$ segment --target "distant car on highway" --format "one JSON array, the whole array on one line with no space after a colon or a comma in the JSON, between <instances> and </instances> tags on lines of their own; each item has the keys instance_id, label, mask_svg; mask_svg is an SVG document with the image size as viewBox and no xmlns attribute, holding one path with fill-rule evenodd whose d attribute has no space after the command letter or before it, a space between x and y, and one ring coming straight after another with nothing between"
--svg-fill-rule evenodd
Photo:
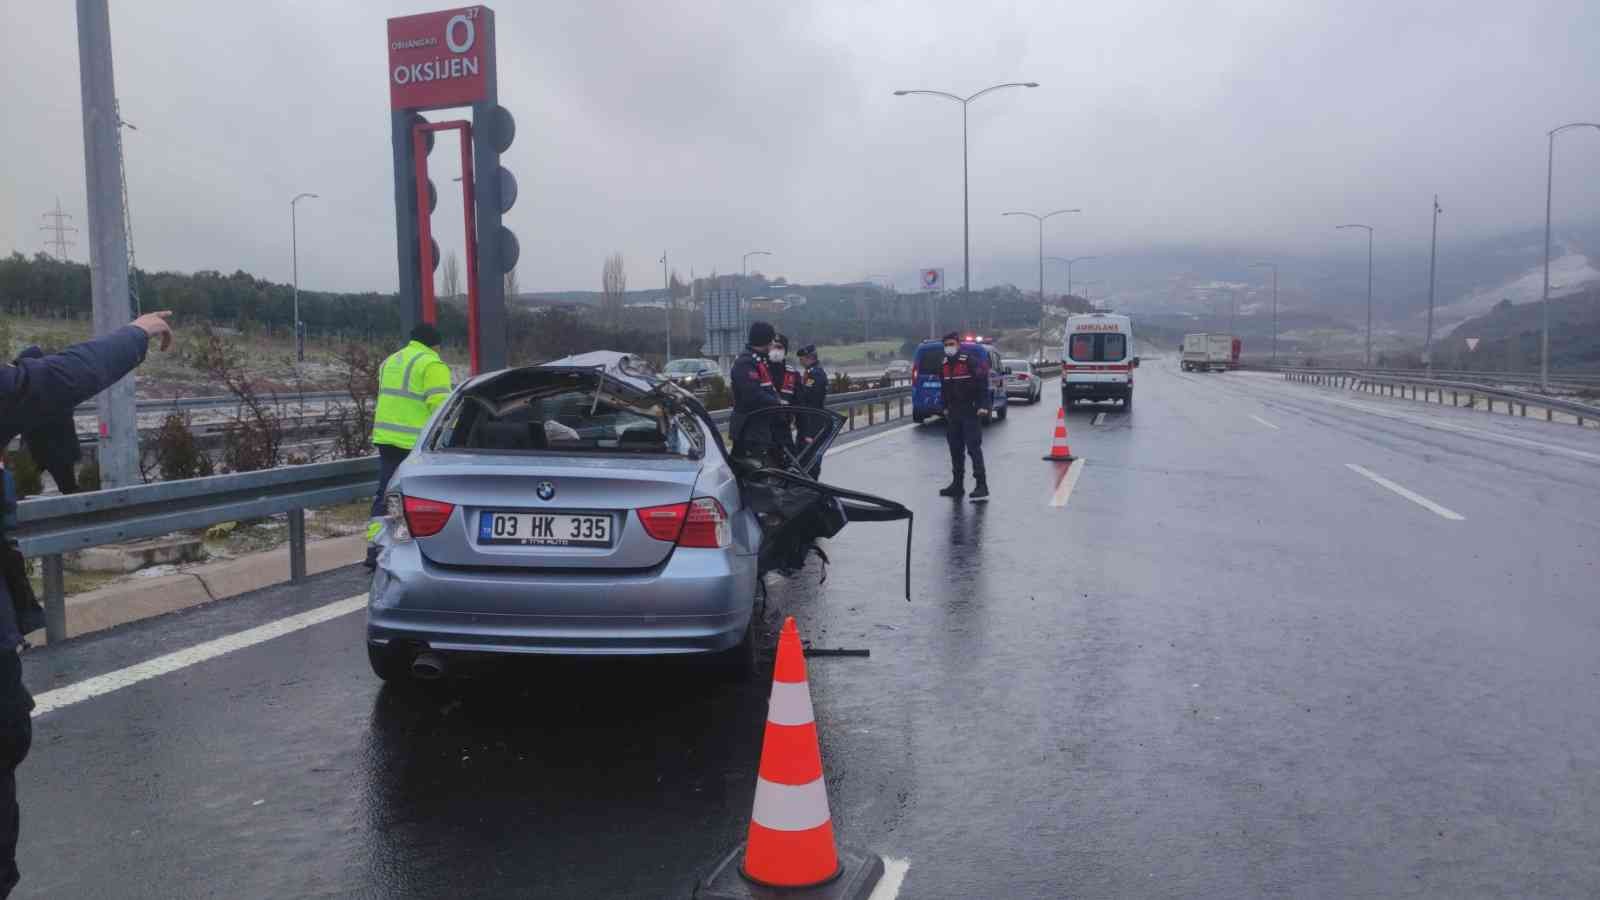
<instances>
[{"instance_id":1,"label":"distant car on highway","mask_svg":"<svg viewBox=\"0 0 1600 900\"><path fill-rule=\"evenodd\" d=\"M1033 363L1025 359L1004 359L1005 393L1009 397L1021 397L1031 404L1040 401L1042 389L1042 380L1038 375Z\"/></svg>"},{"instance_id":2,"label":"distant car on highway","mask_svg":"<svg viewBox=\"0 0 1600 900\"><path fill-rule=\"evenodd\" d=\"M667 363L662 372L664 376L688 390L696 392L709 390L713 383L722 379L722 375L715 361L702 358L680 358Z\"/></svg>"},{"instance_id":3,"label":"distant car on highway","mask_svg":"<svg viewBox=\"0 0 1600 900\"><path fill-rule=\"evenodd\" d=\"M758 463L731 458L713 420L698 400L624 353L600 352L481 375L460 386L435 415L390 484L368 610L367 641L371 668L383 680L441 677L455 654L704 655L730 673L749 675L755 664L754 612L764 572L799 570L817 537L834 535L845 523L910 517L899 504L817 483L806 472L837 434L842 417L830 411L783 407L767 413L816 419L816 442L786 460ZM771 429L774 421L752 417L751 427Z\"/></svg>"},{"instance_id":4,"label":"distant car on highway","mask_svg":"<svg viewBox=\"0 0 1600 900\"><path fill-rule=\"evenodd\" d=\"M919 345L913 359L912 382L912 417L914 423L920 423L929 417L943 415L942 386L943 340L926 340ZM1007 417L1008 407L1002 358L994 346L982 343L982 336L966 336L961 343L962 349L974 354L983 354L989 366L989 393L986 406L992 412L988 421L1003 420Z\"/></svg>"},{"instance_id":5,"label":"distant car on highway","mask_svg":"<svg viewBox=\"0 0 1600 900\"><path fill-rule=\"evenodd\" d=\"M886 368L882 376L884 381L890 383L911 380L913 365L909 360L897 360L890 363Z\"/></svg>"},{"instance_id":6,"label":"distant car on highway","mask_svg":"<svg viewBox=\"0 0 1600 900\"><path fill-rule=\"evenodd\" d=\"M1131 411L1134 386L1133 370L1139 366L1139 358L1132 355L1134 337L1129 316L1101 313L1069 316L1066 324L1062 365L1061 398L1062 408L1069 408L1078 401L1121 400L1124 409Z\"/></svg>"}]
</instances>

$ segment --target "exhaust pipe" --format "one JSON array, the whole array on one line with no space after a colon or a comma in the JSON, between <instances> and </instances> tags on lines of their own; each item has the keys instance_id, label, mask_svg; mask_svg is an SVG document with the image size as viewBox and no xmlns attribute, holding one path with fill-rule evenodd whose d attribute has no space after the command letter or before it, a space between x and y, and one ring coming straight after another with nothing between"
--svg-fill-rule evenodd
<instances>
[{"instance_id":1,"label":"exhaust pipe","mask_svg":"<svg viewBox=\"0 0 1600 900\"><path fill-rule=\"evenodd\" d=\"M434 652L428 651L420 654L411 662L411 673L416 679L426 681L435 681L443 678L446 672L446 665L444 659Z\"/></svg>"}]
</instances>

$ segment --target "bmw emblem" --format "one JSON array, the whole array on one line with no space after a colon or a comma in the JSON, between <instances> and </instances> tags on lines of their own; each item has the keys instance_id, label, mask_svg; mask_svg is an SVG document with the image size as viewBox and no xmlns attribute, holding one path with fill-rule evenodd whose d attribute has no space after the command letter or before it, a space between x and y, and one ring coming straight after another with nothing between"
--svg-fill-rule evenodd
<instances>
[{"instance_id":1,"label":"bmw emblem","mask_svg":"<svg viewBox=\"0 0 1600 900\"><path fill-rule=\"evenodd\" d=\"M536 491L537 495L541 500L548 501L554 497L555 493L555 488L552 482L547 480L539 482L536 486Z\"/></svg>"}]
</instances>

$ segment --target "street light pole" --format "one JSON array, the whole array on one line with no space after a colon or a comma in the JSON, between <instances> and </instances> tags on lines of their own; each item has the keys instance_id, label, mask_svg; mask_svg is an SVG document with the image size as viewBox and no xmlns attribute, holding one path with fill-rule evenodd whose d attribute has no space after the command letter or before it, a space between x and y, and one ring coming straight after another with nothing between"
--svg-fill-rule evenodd
<instances>
[{"instance_id":1,"label":"street light pole","mask_svg":"<svg viewBox=\"0 0 1600 900\"><path fill-rule=\"evenodd\" d=\"M1574 122L1557 127L1548 133L1547 180L1547 195L1544 249L1544 271L1541 310L1541 389L1548 393L1549 331L1550 250L1551 240L1551 219L1553 184L1553 153L1555 135L1570 129L1585 127L1600 129L1600 123Z\"/></svg>"},{"instance_id":2,"label":"street light pole","mask_svg":"<svg viewBox=\"0 0 1600 900\"><path fill-rule=\"evenodd\" d=\"M1371 351L1372 341L1372 318L1373 312L1372 293L1373 271L1373 229L1370 225L1360 224L1337 225L1335 229L1365 229L1369 236L1367 307L1366 343L1365 356L1365 366L1371 369L1372 361Z\"/></svg>"},{"instance_id":3,"label":"street light pole","mask_svg":"<svg viewBox=\"0 0 1600 900\"><path fill-rule=\"evenodd\" d=\"M968 119L967 108L969 104L984 95L1000 89L1015 87L1035 88L1039 86L1038 82L1004 83L991 86L966 97L942 91L928 90L897 90L893 92L895 96L926 95L939 97L960 103L962 107L963 151L963 215L964 273L962 303L963 331L969 327L970 310L970 220L968 166Z\"/></svg>"},{"instance_id":4,"label":"street light pole","mask_svg":"<svg viewBox=\"0 0 1600 900\"><path fill-rule=\"evenodd\" d=\"M1433 197L1432 218L1432 233L1430 247L1430 275L1424 357L1423 361L1427 372L1431 375L1433 367L1431 352L1435 299L1437 230L1438 217L1442 210L1438 201L1438 194Z\"/></svg>"},{"instance_id":5,"label":"street light pole","mask_svg":"<svg viewBox=\"0 0 1600 900\"><path fill-rule=\"evenodd\" d=\"M1277 360L1278 350L1278 267L1276 263L1262 262L1251 264L1250 268L1268 268L1272 269L1273 285L1273 327L1272 360L1275 365Z\"/></svg>"},{"instance_id":6,"label":"street light pole","mask_svg":"<svg viewBox=\"0 0 1600 900\"><path fill-rule=\"evenodd\" d=\"M1046 220L1057 215L1069 213L1079 213L1082 209L1059 209L1042 215L1026 211L1005 211L1002 216L1022 216L1034 219L1038 227L1038 279L1041 308L1039 323L1038 348L1041 358L1043 352L1045 305L1044 280L1043 225Z\"/></svg>"},{"instance_id":7,"label":"street light pole","mask_svg":"<svg viewBox=\"0 0 1600 900\"><path fill-rule=\"evenodd\" d=\"M754 250L743 254L742 261L742 275L748 278L748 259L752 256L771 256L772 252L761 250Z\"/></svg>"},{"instance_id":8,"label":"street light pole","mask_svg":"<svg viewBox=\"0 0 1600 900\"><path fill-rule=\"evenodd\" d=\"M293 300L293 333L296 346L296 354L297 362L304 362L304 345L298 301L297 219L297 204L300 200L310 198L319 198L318 194L302 192L293 197L290 204L291 208Z\"/></svg>"},{"instance_id":9,"label":"street light pole","mask_svg":"<svg viewBox=\"0 0 1600 900\"><path fill-rule=\"evenodd\" d=\"M672 293L670 277L668 271L667 254L664 250L661 260L664 282L667 332L666 357L666 362L670 363L672 359L672 336L674 299Z\"/></svg>"}]
</instances>

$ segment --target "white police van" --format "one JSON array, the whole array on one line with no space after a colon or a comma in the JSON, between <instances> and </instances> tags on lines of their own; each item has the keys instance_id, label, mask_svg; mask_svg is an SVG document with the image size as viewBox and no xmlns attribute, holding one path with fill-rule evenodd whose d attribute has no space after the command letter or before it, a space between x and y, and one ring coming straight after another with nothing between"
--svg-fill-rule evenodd
<instances>
[{"instance_id":1,"label":"white police van","mask_svg":"<svg viewBox=\"0 0 1600 900\"><path fill-rule=\"evenodd\" d=\"M1063 409L1082 401L1121 400L1125 410L1131 410L1134 384L1133 371L1139 364L1139 358L1133 355L1133 336L1129 316L1105 313L1073 315L1068 318L1063 341L1061 392Z\"/></svg>"}]
</instances>

